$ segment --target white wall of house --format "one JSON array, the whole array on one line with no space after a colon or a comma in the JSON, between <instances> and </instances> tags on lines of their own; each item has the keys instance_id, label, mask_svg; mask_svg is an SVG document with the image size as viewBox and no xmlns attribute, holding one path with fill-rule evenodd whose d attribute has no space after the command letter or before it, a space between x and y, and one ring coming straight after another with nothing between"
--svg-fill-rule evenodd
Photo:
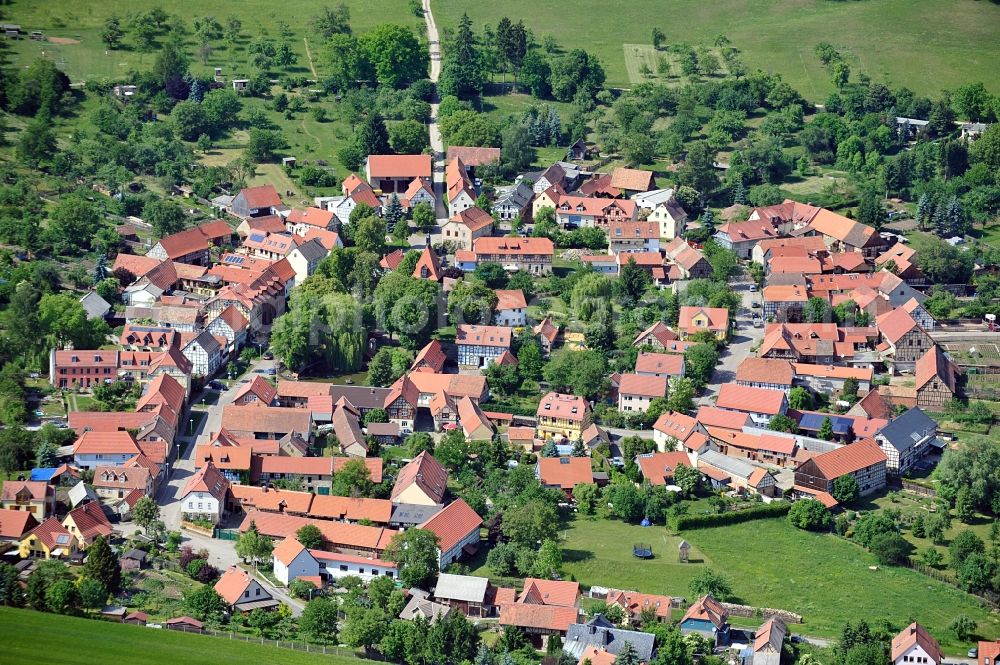
<instances>
[{"instance_id":1,"label":"white wall of house","mask_svg":"<svg viewBox=\"0 0 1000 665\"><path fill-rule=\"evenodd\" d=\"M182 513L203 517L216 522L222 513L220 502L211 494L207 492L191 492L182 498L181 505Z\"/></svg>"},{"instance_id":2,"label":"white wall of house","mask_svg":"<svg viewBox=\"0 0 1000 665\"><path fill-rule=\"evenodd\" d=\"M439 550L439 567L443 569L452 562L461 557L463 548L468 545L477 544L480 542L480 529L477 527L464 538L457 543L456 545L446 552Z\"/></svg>"},{"instance_id":3,"label":"white wall of house","mask_svg":"<svg viewBox=\"0 0 1000 665\"><path fill-rule=\"evenodd\" d=\"M310 554L308 550L302 550L287 566L274 556L273 559L273 572L276 579L286 585L299 577L311 577L318 576L320 571L319 564L314 557Z\"/></svg>"},{"instance_id":4,"label":"white wall of house","mask_svg":"<svg viewBox=\"0 0 1000 665\"><path fill-rule=\"evenodd\" d=\"M626 412L647 411L652 400L653 399L647 396L619 393L619 410Z\"/></svg>"},{"instance_id":5,"label":"white wall of house","mask_svg":"<svg viewBox=\"0 0 1000 665\"><path fill-rule=\"evenodd\" d=\"M914 644L896 659L892 665L937 665L938 662L931 656L918 644Z\"/></svg>"},{"instance_id":6,"label":"white wall of house","mask_svg":"<svg viewBox=\"0 0 1000 665\"><path fill-rule=\"evenodd\" d=\"M105 453L75 454L74 461L76 467L81 468L92 469L104 465L112 466L121 465L135 456L135 452L127 452L123 453Z\"/></svg>"},{"instance_id":7,"label":"white wall of house","mask_svg":"<svg viewBox=\"0 0 1000 665\"><path fill-rule=\"evenodd\" d=\"M526 325L526 308L511 308L496 311L494 325L513 327Z\"/></svg>"}]
</instances>

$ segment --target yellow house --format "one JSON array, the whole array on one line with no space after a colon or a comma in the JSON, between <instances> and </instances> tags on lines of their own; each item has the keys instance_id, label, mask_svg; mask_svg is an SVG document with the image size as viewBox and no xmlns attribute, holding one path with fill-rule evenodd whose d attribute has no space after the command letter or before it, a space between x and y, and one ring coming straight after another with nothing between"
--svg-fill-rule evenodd
<instances>
[{"instance_id":1,"label":"yellow house","mask_svg":"<svg viewBox=\"0 0 1000 665\"><path fill-rule=\"evenodd\" d=\"M727 336L729 327L729 311L725 308L720 308L689 306L684 306L680 308L678 327L681 332L687 337L703 331L710 331L720 340L725 340Z\"/></svg>"},{"instance_id":2,"label":"yellow house","mask_svg":"<svg viewBox=\"0 0 1000 665\"><path fill-rule=\"evenodd\" d=\"M558 204L560 194L564 193L561 187L550 187L541 193L537 194L532 204L532 215L534 219L537 219L542 209L547 207L555 210Z\"/></svg>"},{"instance_id":3,"label":"yellow house","mask_svg":"<svg viewBox=\"0 0 1000 665\"><path fill-rule=\"evenodd\" d=\"M446 469L432 456L428 452L424 451L400 470L391 493L391 501L395 504L442 505L447 486L448 476Z\"/></svg>"},{"instance_id":4,"label":"yellow house","mask_svg":"<svg viewBox=\"0 0 1000 665\"><path fill-rule=\"evenodd\" d=\"M5 509L26 511L31 513L37 520L42 521L55 510L55 492L53 487L44 482L36 481L8 481L3 483L2 494L0 494L0 507Z\"/></svg>"},{"instance_id":5,"label":"yellow house","mask_svg":"<svg viewBox=\"0 0 1000 665\"><path fill-rule=\"evenodd\" d=\"M582 440L583 431L588 427L591 421L591 415L589 403L581 397L553 392L549 392L542 398L537 410L537 437L541 439L564 438L570 441Z\"/></svg>"},{"instance_id":6,"label":"yellow house","mask_svg":"<svg viewBox=\"0 0 1000 665\"><path fill-rule=\"evenodd\" d=\"M68 557L76 551L76 540L63 526L56 517L51 517L26 535L19 543L19 557L24 558L42 558L46 559Z\"/></svg>"},{"instance_id":7,"label":"yellow house","mask_svg":"<svg viewBox=\"0 0 1000 665\"><path fill-rule=\"evenodd\" d=\"M112 528L110 522L102 510L99 502L92 501L81 505L71 511L62 521L62 526L71 534L75 541L77 550L85 550L98 535L107 538L112 534Z\"/></svg>"}]
</instances>

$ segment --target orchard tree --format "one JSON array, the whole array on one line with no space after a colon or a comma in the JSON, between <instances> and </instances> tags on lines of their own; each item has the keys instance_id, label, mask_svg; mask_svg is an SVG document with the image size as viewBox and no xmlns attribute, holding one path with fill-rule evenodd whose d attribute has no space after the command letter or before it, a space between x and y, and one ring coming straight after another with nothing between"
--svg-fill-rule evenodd
<instances>
[{"instance_id":1,"label":"orchard tree","mask_svg":"<svg viewBox=\"0 0 1000 665\"><path fill-rule=\"evenodd\" d=\"M436 579L438 571L438 554L439 540L436 534L426 529L412 528L395 535L384 552L384 558L397 564L400 570L400 580L408 587L430 588Z\"/></svg>"}]
</instances>

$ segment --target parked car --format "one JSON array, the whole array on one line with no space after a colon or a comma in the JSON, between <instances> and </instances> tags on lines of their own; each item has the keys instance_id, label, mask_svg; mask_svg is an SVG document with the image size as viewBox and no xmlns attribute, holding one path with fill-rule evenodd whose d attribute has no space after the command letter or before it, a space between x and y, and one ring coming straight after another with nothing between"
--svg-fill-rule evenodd
<instances>
[{"instance_id":1,"label":"parked car","mask_svg":"<svg viewBox=\"0 0 1000 665\"><path fill-rule=\"evenodd\" d=\"M752 283L751 285L750 283L749 290L751 292L756 292L757 290L757 285Z\"/></svg>"},{"instance_id":2,"label":"parked car","mask_svg":"<svg viewBox=\"0 0 1000 665\"><path fill-rule=\"evenodd\" d=\"M761 303L756 301L753 301L751 305L752 308L761 308Z\"/></svg>"},{"instance_id":3,"label":"parked car","mask_svg":"<svg viewBox=\"0 0 1000 665\"><path fill-rule=\"evenodd\" d=\"M268 360L273 360L274 356L272 352L268 351L266 351L262 356L263 359Z\"/></svg>"},{"instance_id":4,"label":"parked car","mask_svg":"<svg viewBox=\"0 0 1000 665\"><path fill-rule=\"evenodd\" d=\"M968 650L967 655L968 658L978 658L978 649L977 647L973 647Z\"/></svg>"},{"instance_id":5,"label":"parked car","mask_svg":"<svg viewBox=\"0 0 1000 665\"><path fill-rule=\"evenodd\" d=\"M271 376L275 376L277 373L277 369L273 368L271 368L264 370L264 374Z\"/></svg>"},{"instance_id":6,"label":"parked car","mask_svg":"<svg viewBox=\"0 0 1000 665\"><path fill-rule=\"evenodd\" d=\"M217 380L214 380L209 383L209 387L215 390L225 390L226 388L225 384Z\"/></svg>"}]
</instances>

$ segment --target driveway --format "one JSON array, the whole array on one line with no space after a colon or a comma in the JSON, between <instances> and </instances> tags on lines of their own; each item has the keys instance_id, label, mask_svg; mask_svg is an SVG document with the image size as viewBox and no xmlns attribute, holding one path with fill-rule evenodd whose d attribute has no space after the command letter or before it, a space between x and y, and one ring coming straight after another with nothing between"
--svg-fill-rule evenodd
<instances>
[{"instance_id":1,"label":"driveway","mask_svg":"<svg viewBox=\"0 0 1000 665\"><path fill-rule=\"evenodd\" d=\"M444 146L438 124L438 115L440 98L436 88L431 103L431 116L428 124L429 138L434 157L433 166L433 184L437 201L435 215L439 222L447 221L448 217L445 198L444 178L445 164L445 155ZM430 65L429 70L429 80L436 84L439 78L441 66L441 51L438 31L431 7L430 0L423 0L423 8L428 40Z\"/></svg>"},{"instance_id":2,"label":"driveway","mask_svg":"<svg viewBox=\"0 0 1000 665\"><path fill-rule=\"evenodd\" d=\"M252 364L242 379L220 394L216 403L203 408L193 408L192 410L206 414L195 427L190 416L186 424L189 431L178 437L176 444L180 450L179 457L173 466L168 480L160 489L156 498L160 506L161 516L168 530L179 530L181 519L180 493L195 471L194 456L195 444L208 442L210 435L221 428L223 407L233 401L240 388L255 375L255 371L275 368L275 360L258 359ZM192 396L190 404L194 407L204 403L205 390ZM185 540L197 540L196 535L185 532ZM205 539L216 544L229 542L210 539ZM226 544L225 548L231 551L233 546ZM233 560L225 565L236 562L233 554Z\"/></svg>"},{"instance_id":3,"label":"driveway","mask_svg":"<svg viewBox=\"0 0 1000 665\"><path fill-rule=\"evenodd\" d=\"M722 385L733 381L738 367L744 359L751 355L751 349L764 337L764 328L752 327L751 312L760 312L761 308L751 308L754 302L761 303L760 292L750 292L750 283L733 283L732 290L741 294L742 304L736 318L738 328L731 333L729 345L721 354L720 361L704 391L703 395L695 402L700 405L712 405Z\"/></svg>"}]
</instances>

